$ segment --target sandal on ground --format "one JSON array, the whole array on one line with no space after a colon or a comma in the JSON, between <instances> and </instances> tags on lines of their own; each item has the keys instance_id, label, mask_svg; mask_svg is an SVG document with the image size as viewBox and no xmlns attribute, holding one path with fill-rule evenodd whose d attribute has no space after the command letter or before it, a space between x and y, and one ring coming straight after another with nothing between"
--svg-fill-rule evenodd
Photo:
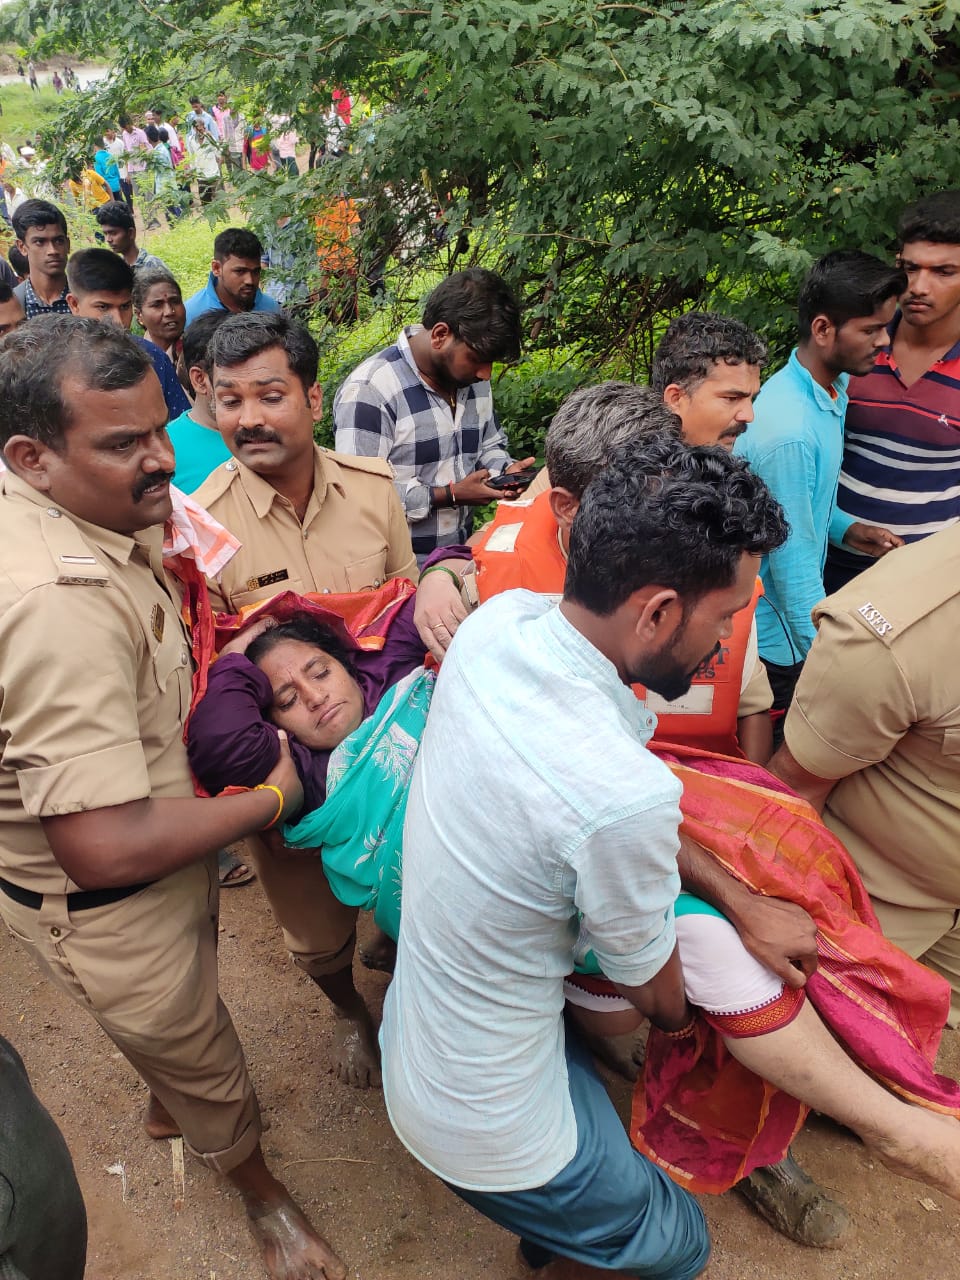
<instances>
[{"instance_id":1,"label":"sandal on ground","mask_svg":"<svg viewBox=\"0 0 960 1280\"><path fill-rule=\"evenodd\" d=\"M218 871L220 887L225 889L242 886L252 881L255 877L255 871L251 868L235 853L228 847L218 851Z\"/></svg>"},{"instance_id":2,"label":"sandal on ground","mask_svg":"<svg viewBox=\"0 0 960 1280\"><path fill-rule=\"evenodd\" d=\"M842 1247L851 1224L847 1211L811 1179L789 1154L777 1164L756 1170L736 1185L736 1189L767 1222L783 1235L795 1242L809 1247L835 1249Z\"/></svg>"}]
</instances>

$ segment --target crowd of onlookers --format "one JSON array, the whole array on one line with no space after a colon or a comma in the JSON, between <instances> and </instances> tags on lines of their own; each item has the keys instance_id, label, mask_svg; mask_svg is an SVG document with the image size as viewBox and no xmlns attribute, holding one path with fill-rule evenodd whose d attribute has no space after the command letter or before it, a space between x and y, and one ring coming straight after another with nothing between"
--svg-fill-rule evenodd
<instances>
[{"instance_id":1,"label":"crowd of onlookers","mask_svg":"<svg viewBox=\"0 0 960 1280\"><path fill-rule=\"evenodd\" d=\"M231 104L228 93L220 91L209 105L194 94L185 113L153 106L137 114L124 113L103 126L101 138L87 159L76 165L65 187L65 195L87 210L114 199L141 208L147 225L156 225L160 211L174 222L195 205L207 205L242 171L299 176L301 164L309 168L343 154L354 108L349 92L335 89L326 110L318 114L312 137L301 139L289 116L273 113L248 118ZM3 195L8 218L26 197L23 175L29 173L32 185L42 182L47 166L39 135L33 144L25 144L16 151L5 145L0 163L0 176L8 166ZM78 87L75 74L68 68L52 82ZM35 84L36 69L30 61L31 84Z\"/></svg>"}]
</instances>

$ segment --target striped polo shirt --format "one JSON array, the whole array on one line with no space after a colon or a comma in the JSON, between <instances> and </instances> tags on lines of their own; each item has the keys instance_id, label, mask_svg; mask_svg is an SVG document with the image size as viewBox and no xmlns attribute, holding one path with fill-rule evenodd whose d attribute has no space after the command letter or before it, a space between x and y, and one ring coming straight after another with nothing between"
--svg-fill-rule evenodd
<instances>
[{"instance_id":1,"label":"striped polo shirt","mask_svg":"<svg viewBox=\"0 0 960 1280\"><path fill-rule=\"evenodd\" d=\"M904 382L892 353L892 341L901 318L898 313L890 329L891 345L878 355L874 369L864 377L851 378L845 428L845 444L836 502L837 508L849 518L843 527L855 520L887 528L911 543L960 520L960 341L909 387ZM838 540L837 520L831 526L831 538Z\"/></svg>"}]
</instances>

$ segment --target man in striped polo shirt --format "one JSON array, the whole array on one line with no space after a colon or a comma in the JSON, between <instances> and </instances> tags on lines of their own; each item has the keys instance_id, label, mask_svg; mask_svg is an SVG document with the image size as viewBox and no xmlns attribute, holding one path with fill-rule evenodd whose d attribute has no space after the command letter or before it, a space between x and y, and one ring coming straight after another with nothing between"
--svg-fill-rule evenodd
<instances>
[{"instance_id":1,"label":"man in striped polo shirt","mask_svg":"<svg viewBox=\"0 0 960 1280\"><path fill-rule=\"evenodd\" d=\"M827 594L840 589L886 549L835 545L854 521L882 526L912 543L960 520L960 191L944 191L919 200L904 211L898 227L899 260L909 283L890 328L891 344L879 354L873 371L850 381L844 452L825 578Z\"/></svg>"}]
</instances>

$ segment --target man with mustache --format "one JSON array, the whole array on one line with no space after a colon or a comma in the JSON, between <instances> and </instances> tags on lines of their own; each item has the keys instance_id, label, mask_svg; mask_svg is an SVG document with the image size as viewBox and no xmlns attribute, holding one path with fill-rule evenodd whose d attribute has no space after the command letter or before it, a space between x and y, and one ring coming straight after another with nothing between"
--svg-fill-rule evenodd
<instances>
[{"instance_id":1,"label":"man with mustache","mask_svg":"<svg viewBox=\"0 0 960 1280\"><path fill-rule=\"evenodd\" d=\"M843 457L825 576L827 593L837 591L871 564L877 549L852 544L842 536L849 523L860 520L883 524L907 544L929 536L960 519L960 190L926 196L906 208L897 227L898 263L907 277L899 311L888 328L888 343L878 355L873 368L850 382Z\"/></svg>"},{"instance_id":2,"label":"man with mustache","mask_svg":"<svg viewBox=\"0 0 960 1280\"><path fill-rule=\"evenodd\" d=\"M825 594L823 577L829 526L834 515L841 458L849 376L868 372L887 339L886 329L907 280L902 272L860 251L836 251L821 258L810 271L798 297L799 342L786 365L768 380L756 401L754 426L735 448L760 475L783 506L791 531L785 544L763 559L761 575L765 592L757 607L759 649L774 692L774 738L782 742L782 720L816 631L810 613ZM841 537L876 558L903 541L885 528L859 522L848 523Z\"/></svg>"},{"instance_id":3,"label":"man with mustache","mask_svg":"<svg viewBox=\"0 0 960 1280\"><path fill-rule=\"evenodd\" d=\"M682 420L684 441L689 445L718 445L729 450L753 420L753 403L760 389L760 373L768 352L763 340L739 320L715 312L689 311L671 320L655 352L650 371L650 384L669 409ZM532 499L551 488L550 468L545 467L525 492L525 499Z\"/></svg>"},{"instance_id":4,"label":"man with mustache","mask_svg":"<svg viewBox=\"0 0 960 1280\"><path fill-rule=\"evenodd\" d=\"M182 1134L192 1153L238 1188L271 1280L344 1280L344 1268L268 1168L260 1146L259 1110L235 1029L217 993L217 848L271 826L302 804L302 790L287 750L262 788L218 799L196 799L182 736L191 697L191 648L181 620L182 592L162 558L163 523L170 518L174 455L166 434L167 408L148 356L122 326L71 316L36 318L5 339L0 350L0 443L8 470L0 486L0 916L48 977L89 1011L150 1088L144 1128L152 1139Z\"/></svg>"},{"instance_id":5,"label":"man with mustache","mask_svg":"<svg viewBox=\"0 0 960 1280\"><path fill-rule=\"evenodd\" d=\"M208 349L217 425L233 457L215 469L192 496L243 543L241 548L210 588L214 609L231 613L287 590L303 593L355 592L378 587L391 578L418 578L408 525L388 464L379 459L342 455L315 445L314 428L322 413L322 390L317 381L318 347L305 327L281 315L244 314L228 317L213 336ZM258 839L249 845L260 879L295 963L315 981L333 1003L337 1018L335 1064L339 1077L358 1088L379 1083L379 1056L372 1018L354 983L352 969L357 911L337 901L327 884L320 859L276 856Z\"/></svg>"}]
</instances>

